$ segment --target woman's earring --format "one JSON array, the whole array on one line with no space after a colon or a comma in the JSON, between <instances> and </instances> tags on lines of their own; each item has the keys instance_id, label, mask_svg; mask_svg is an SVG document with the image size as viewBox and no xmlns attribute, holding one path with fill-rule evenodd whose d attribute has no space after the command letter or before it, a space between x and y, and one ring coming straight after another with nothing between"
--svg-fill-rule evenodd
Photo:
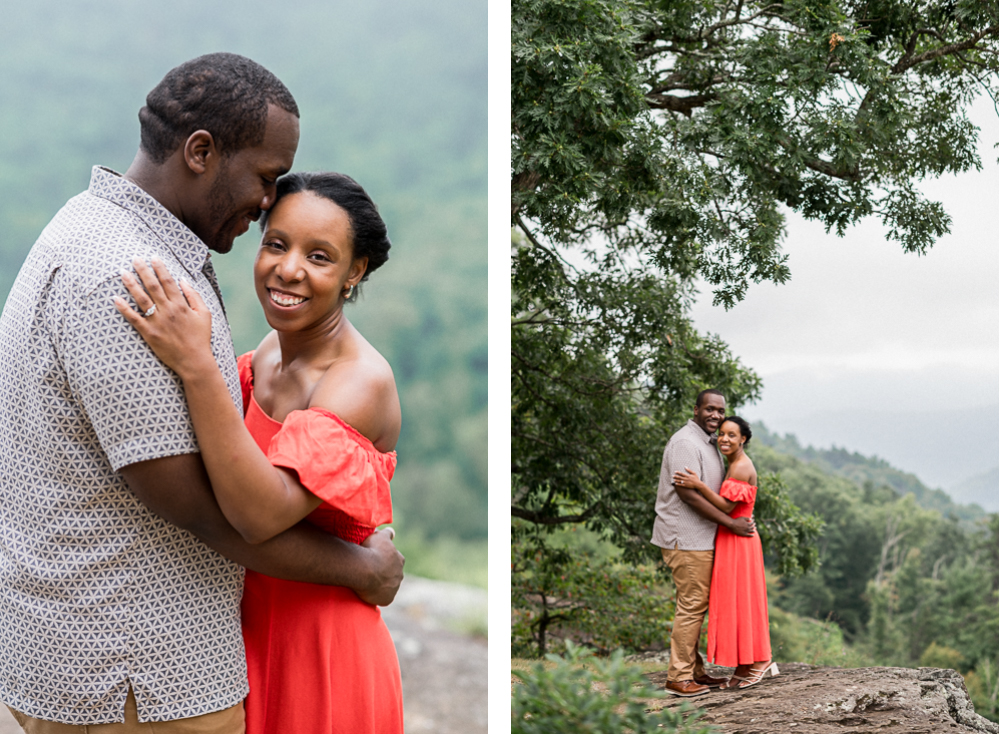
<instances>
[{"instance_id":1,"label":"woman's earring","mask_svg":"<svg viewBox=\"0 0 1000 734\"><path fill-rule=\"evenodd\" d=\"M347 294L345 297L345 300L350 300L353 295L355 289L355 285L351 284L349 287Z\"/></svg>"}]
</instances>

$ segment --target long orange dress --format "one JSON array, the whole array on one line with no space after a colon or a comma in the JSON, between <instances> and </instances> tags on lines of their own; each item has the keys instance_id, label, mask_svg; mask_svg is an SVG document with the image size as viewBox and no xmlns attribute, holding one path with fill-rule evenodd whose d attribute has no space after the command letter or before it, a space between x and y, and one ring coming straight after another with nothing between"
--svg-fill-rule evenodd
<instances>
[{"instance_id":1,"label":"long orange dress","mask_svg":"<svg viewBox=\"0 0 1000 734\"><path fill-rule=\"evenodd\" d=\"M732 667L771 659L767 597L762 549L759 537L756 533L750 537L739 537L720 525L716 536L713 571L709 599L709 617L707 647L708 659L720 666ZM720 496L738 503L730 513L731 518L748 517L752 514L758 488L740 480L726 479L719 490Z\"/></svg>"},{"instance_id":2,"label":"long orange dress","mask_svg":"<svg viewBox=\"0 0 1000 734\"><path fill-rule=\"evenodd\" d=\"M246 702L246 734L403 734L401 677L395 648L377 607L363 602L351 589L282 580L247 570L242 607L242 622L250 690ZM274 465L296 471L302 484L324 501L307 519L313 524L350 542L361 543L380 524L391 522L390 482L396 463L395 453L379 453L370 441L332 413L318 409L294 411L281 423L267 416L252 397L251 352L239 358L247 428Z\"/></svg>"}]
</instances>

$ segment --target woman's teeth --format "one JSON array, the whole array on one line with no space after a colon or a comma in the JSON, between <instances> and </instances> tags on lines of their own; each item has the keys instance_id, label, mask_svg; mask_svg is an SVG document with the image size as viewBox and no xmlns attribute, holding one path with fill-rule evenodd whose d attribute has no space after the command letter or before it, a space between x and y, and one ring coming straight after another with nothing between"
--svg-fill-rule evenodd
<instances>
[{"instance_id":1,"label":"woman's teeth","mask_svg":"<svg viewBox=\"0 0 1000 734\"><path fill-rule=\"evenodd\" d=\"M272 301L282 306L292 306L300 304L306 300L304 297L294 296L279 293L274 291L270 291L270 297Z\"/></svg>"}]
</instances>

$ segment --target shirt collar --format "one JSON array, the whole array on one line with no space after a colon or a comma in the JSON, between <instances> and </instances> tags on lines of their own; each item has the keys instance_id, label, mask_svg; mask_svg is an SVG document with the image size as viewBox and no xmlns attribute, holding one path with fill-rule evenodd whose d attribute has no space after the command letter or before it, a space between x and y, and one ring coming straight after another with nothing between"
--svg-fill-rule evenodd
<instances>
[{"instance_id":1,"label":"shirt collar","mask_svg":"<svg viewBox=\"0 0 1000 734\"><path fill-rule=\"evenodd\" d=\"M133 213L143 221L156 236L160 238L193 278L200 274L210 253L207 246L192 231L142 188L111 169L101 166L94 166L88 190L90 194L107 200Z\"/></svg>"},{"instance_id":2,"label":"shirt collar","mask_svg":"<svg viewBox=\"0 0 1000 734\"><path fill-rule=\"evenodd\" d=\"M702 438L706 444L715 446L717 438L715 434L707 434L702 427L696 423L693 419L689 419L687 424L693 431L695 433Z\"/></svg>"}]
</instances>

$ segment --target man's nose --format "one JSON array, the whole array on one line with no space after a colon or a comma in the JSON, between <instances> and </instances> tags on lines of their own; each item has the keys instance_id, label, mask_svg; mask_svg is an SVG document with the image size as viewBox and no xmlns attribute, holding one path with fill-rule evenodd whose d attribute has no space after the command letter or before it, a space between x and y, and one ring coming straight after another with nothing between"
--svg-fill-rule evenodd
<instances>
[{"instance_id":1,"label":"man's nose","mask_svg":"<svg viewBox=\"0 0 1000 734\"><path fill-rule=\"evenodd\" d=\"M274 204L276 197L276 184L271 183L267 187L259 205L259 208L264 211L268 211Z\"/></svg>"}]
</instances>

